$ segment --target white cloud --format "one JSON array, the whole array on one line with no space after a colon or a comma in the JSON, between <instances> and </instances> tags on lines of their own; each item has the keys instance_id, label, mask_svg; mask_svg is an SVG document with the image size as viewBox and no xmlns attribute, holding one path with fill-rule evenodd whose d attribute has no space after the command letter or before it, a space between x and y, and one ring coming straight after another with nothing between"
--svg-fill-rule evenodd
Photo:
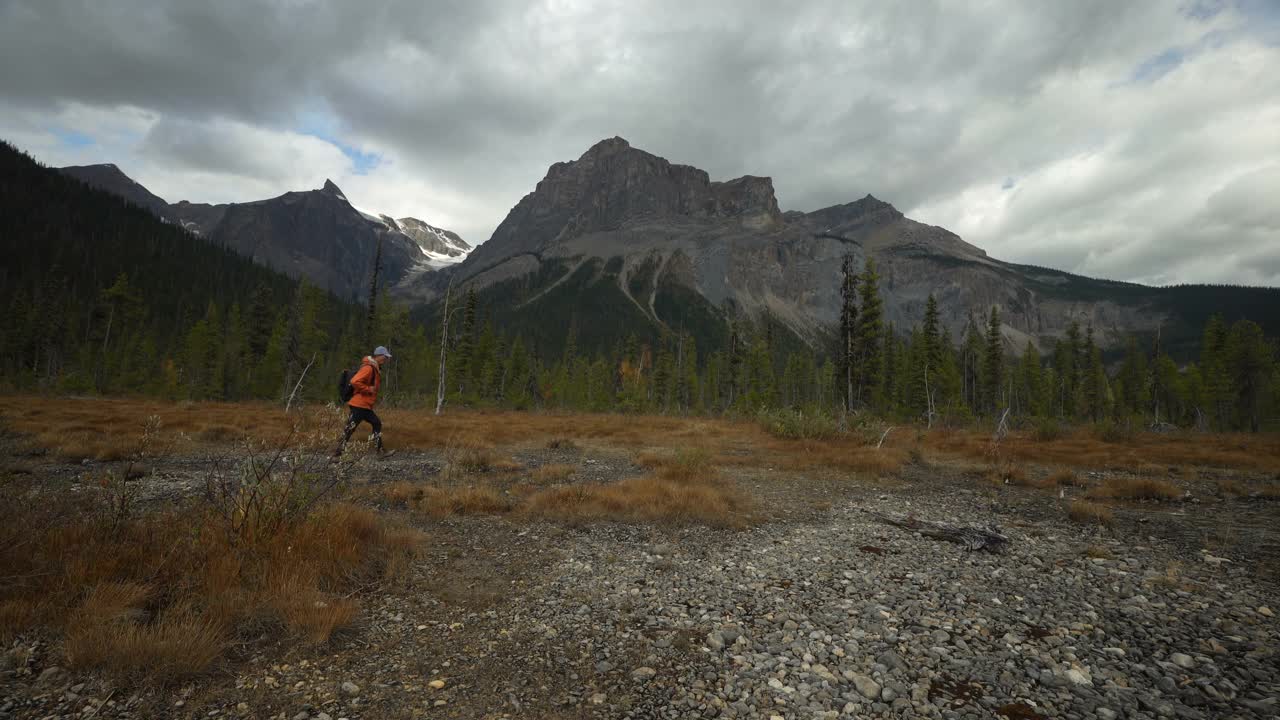
<instances>
[{"instance_id":1,"label":"white cloud","mask_svg":"<svg viewBox=\"0 0 1280 720\"><path fill-rule=\"evenodd\" d=\"M949 227L996 257L1120 279L1280 283L1280 250L1264 198L1276 185L1267 164L1280 155L1280 13L1257 0L1187 5L1159 0L960 4L866 0L643 2L389 0L369 7L339 3L255 2L218 4L13 0L0 6L0 134L53 165L112 161L164 198L216 201L257 199L334 180L362 208L425 218L481 242L554 161L573 159L599 138L622 134L636 146L725 178L747 173L773 176L783 208L809 210L874 193L920 220ZM67 131L91 136L94 144L68 144ZM380 161L356 164L355 152Z\"/></svg>"}]
</instances>

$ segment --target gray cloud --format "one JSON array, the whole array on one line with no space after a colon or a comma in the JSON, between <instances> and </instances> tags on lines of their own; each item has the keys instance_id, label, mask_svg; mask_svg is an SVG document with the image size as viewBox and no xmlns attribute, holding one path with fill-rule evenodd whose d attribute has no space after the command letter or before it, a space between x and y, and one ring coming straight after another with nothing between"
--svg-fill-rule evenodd
<instances>
[{"instance_id":1,"label":"gray cloud","mask_svg":"<svg viewBox=\"0 0 1280 720\"><path fill-rule=\"evenodd\" d=\"M964 6L925 2L689 2L682 0L579 2L573 0L334 3L296 0L226 3L65 0L13 0L0 6L0 135L32 143L31 151L51 162L116 162L163 197L224 201L315 186L332 175L358 203L399 214L420 214L481 241L553 162L574 158L602 136L622 135L638 147L726 178L743 174L772 175L784 208L808 210L874 193L921 220L949 227L998 257L1115 278L1157 281L1230 280L1279 284L1277 227L1266 209L1280 184L1261 159L1280 155L1280 48L1275 40L1280 14L1263 3L1074 2L1030 5L1013 1ZM94 135L114 114L127 115L135 134ZM100 142L70 149L56 140L63 129L87 133ZM351 159L361 152L381 159L370 169Z\"/></svg>"}]
</instances>

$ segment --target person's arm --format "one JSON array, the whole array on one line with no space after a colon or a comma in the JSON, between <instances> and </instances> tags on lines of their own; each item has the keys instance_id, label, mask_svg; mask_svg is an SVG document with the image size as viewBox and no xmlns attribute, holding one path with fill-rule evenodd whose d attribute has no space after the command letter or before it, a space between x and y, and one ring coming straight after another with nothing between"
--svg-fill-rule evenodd
<instances>
[{"instance_id":1,"label":"person's arm","mask_svg":"<svg viewBox=\"0 0 1280 720\"><path fill-rule=\"evenodd\" d=\"M363 365L351 379L350 383L354 390L356 395L360 395L365 396L373 394L372 379L372 368L367 365Z\"/></svg>"}]
</instances>

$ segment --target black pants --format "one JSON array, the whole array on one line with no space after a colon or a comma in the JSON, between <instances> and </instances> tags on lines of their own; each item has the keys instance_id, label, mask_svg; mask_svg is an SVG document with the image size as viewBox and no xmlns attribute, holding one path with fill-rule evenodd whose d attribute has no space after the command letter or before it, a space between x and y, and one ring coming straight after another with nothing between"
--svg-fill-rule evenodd
<instances>
[{"instance_id":1,"label":"black pants","mask_svg":"<svg viewBox=\"0 0 1280 720\"><path fill-rule=\"evenodd\" d=\"M377 415L370 409L350 406L351 413L348 421L345 426L343 437L334 455L340 455L345 445L360 423L365 422L369 423L373 431L373 439L378 450L383 448L381 433L382 424Z\"/></svg>"}]
</instances>

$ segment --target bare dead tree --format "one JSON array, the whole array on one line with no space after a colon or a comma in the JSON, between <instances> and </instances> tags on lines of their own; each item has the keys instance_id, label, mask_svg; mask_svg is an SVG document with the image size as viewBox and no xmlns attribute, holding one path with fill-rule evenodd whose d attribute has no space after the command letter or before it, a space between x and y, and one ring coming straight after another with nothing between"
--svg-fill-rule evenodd
<instances>
[{"instance_id":1,"label":"bare dead tree","mask_svg":"<svg viewBox=\"0 0 1280 720\"><path fill-rule=\"evenodd\" d=\"M289 412L293 401L299 388L304 380L307 373L314 363L317 355L313 353L312 357L302 372L289 397L286 404L286 413Z\"/></svg>"},{"instance_id":2,"label":"bare dead tree","mask_svg":"<svg viewBox=\"0 0 1280 720\"><path fill-rule=\"evenodd\" d=\"M936 414L936 408L934 402L933 393L929 386L928 369L929 371L927 358L923 370L923 377L926 394L926 408L927 426L930 430Z\"/></svg>"},{"instance_id":3,"label":"bare dead tree","mask_svg":"<svg viewBox=\"0 0 1280 720\"><path fill-rule=\"evenodd\" d=\"M446 358L448 339L448 325L450 314L450 305L453 280L451 277L446 293L441 332L441 345L438 378L437 402L434 414L441 415L445 396L446 380Z\"/></svg>"}]
</instances>

